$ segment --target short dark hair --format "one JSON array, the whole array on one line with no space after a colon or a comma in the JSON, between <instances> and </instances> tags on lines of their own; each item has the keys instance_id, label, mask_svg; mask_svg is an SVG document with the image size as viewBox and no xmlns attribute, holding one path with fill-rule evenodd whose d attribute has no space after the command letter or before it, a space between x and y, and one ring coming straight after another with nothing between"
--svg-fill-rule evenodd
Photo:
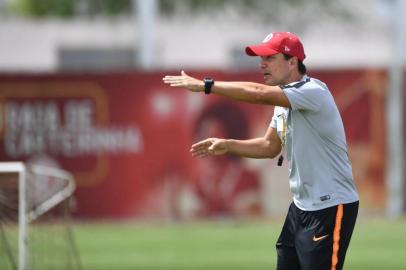
<instances>
[{"instance_id":1,"label":"short dark hair","mask_svg":"<svg viewBox=\"0 0 406 270\"><path fill-rule=\"evenodd\" d=\"M302 60L298 60L298 70L302 75L306 74L307 70L307 69ZM285 54L283 54L286 61L287 60L288 60L293 57L293 56Z\"/></svg>"}]
</instances>

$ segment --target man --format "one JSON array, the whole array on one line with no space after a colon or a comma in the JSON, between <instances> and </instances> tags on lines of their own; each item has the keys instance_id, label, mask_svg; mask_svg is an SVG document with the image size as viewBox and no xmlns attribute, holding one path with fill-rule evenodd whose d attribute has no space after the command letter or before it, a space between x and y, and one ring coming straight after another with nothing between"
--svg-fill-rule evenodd
<instances>
[{"instance_id":1,"label":"man","mask_svg":"<svg viewBox=\"0 0 406 270\"><path fill-rule=\"evenodd\" d=\"M283 160L285 154L289 162L289 183L293 198L281 233L276 245L277 253L277 270L334 270L343 268L345 256L355 224L358 210L358 196L353 180L351 164L348 156L344 130L341 118L333 98L326 85L322 81L306 76L306 68L303 63L305 56L303 45L297 36L289 32L276 32L267 36L261 44L246 47L246 54L261 57L260 66L264 76L265 85L251 82L220 82L207 78L202 81L189 76L183 70L180 76L164 76L164 82L174 87L183 87L194 92L202 92L215 94L241 101L275 106L274 113L269 127L264 137L245 140L239 140L216 138L209 138L193 145L191 151L194 156L203 157L214 155L231 154L253 158L273 158L279 156L279 165Z\"/></svg>"}]
</instances>

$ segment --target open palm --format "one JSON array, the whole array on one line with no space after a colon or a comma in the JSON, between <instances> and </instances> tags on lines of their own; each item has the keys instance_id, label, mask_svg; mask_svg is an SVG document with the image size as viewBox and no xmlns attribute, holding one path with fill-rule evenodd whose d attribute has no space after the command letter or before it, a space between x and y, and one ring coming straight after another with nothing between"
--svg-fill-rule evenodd
<instances>
[{"instance_id":1,"label":"open palm","mask_svg":"<svg viewBox=\"0 0 406 270\"><path fill-rule=\"evenodd\" d=\"M193 156L198 157L203 157L217 155L222 155L226 153L227 153L227 147L226 140L222 139L214 138L209 138L192 145L191 150L190 150Z\"/></svg>"}]
</instances>

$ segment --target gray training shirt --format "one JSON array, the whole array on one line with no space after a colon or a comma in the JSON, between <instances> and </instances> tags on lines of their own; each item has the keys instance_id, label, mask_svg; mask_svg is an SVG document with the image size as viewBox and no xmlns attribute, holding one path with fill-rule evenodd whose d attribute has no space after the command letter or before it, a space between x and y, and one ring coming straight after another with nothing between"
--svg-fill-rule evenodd
<instances>
[{"instance_id":1,"label":"gray training shirt","mask_svg":"<svg viewBox=\"0 0 406 270\"><path fill-rule=\"evenodd\" d=\"M344 129L341 117L330 91L324 83L316 79L310 78L305 75L301 82L295 82L285 86L283 90L291 104L291 108L275 107L273 117L270 125L277 130L278 135L282 142L289 162L289 183L295 205L302 210L311 211L318 210L340 204L352 203L358 200L358 195L353 180L351 163L348 156Z\"/></svg>"}]
</instances>

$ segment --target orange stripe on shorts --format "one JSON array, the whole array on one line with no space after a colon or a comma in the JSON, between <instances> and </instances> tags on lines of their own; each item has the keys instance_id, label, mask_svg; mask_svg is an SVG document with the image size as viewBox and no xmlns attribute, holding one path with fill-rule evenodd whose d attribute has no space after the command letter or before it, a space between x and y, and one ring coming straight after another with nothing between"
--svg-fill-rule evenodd
<instances>
[{"instance_id":1,"label":"orange stripe on shorts","mask_svg":"<svg viewBox=\"0 0 406 270\"><path fill-rule=\"evenodd\" d=\"M344 205L340 204L337 209L336 218L334 229L333 240L333 246L332 263L331 270L336 270L336 266L338 262L338 254L339 248L340 234L342 221L343 215L343 206Z\"/></svg>"}]
</instances>

